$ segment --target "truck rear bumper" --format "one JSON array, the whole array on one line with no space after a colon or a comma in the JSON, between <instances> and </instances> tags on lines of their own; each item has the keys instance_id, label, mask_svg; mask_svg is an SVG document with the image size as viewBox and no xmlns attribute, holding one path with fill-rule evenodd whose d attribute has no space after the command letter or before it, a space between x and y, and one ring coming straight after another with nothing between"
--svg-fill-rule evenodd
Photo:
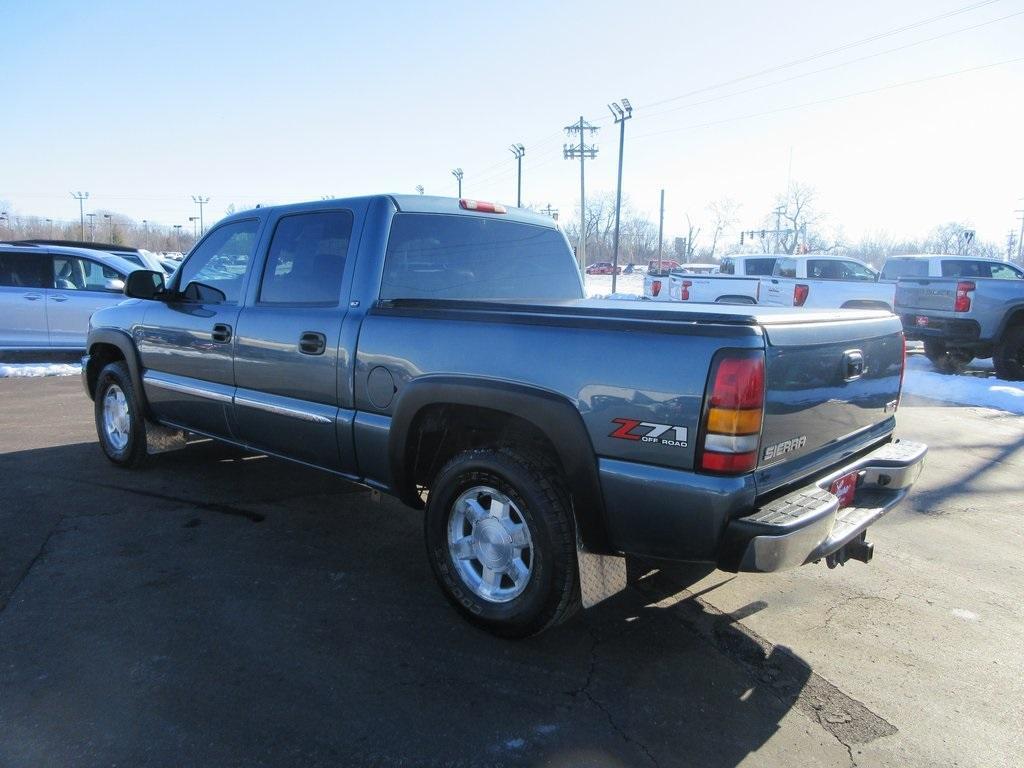
<instances>
[{"instance_id":1,"label":"truck rear bumper","mask_svg":"<svg viewBox=\"0 0 1024 768\"><path fill-rule=\"evenodd\" d=\"M768 503L750 515L730 521L725 535L719 567L729 571L772 572L794 567L833 556L843 561L848 546L863 560L870 556L870 546L863 541L863 532L903 499L922 471L927 445L905 441L893 441L815 481ZM851 506L840 507L840 500L829 489L833 481L855 472L859 477Z\"/></svg>"}]
</instances>

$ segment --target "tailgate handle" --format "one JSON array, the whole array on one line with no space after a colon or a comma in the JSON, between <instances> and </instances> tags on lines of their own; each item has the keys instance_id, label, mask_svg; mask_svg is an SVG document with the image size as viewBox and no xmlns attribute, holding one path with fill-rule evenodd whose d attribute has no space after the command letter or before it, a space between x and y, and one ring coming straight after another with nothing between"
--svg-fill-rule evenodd
<instances>
[{"instance_id":1,"label":"tailgate handle","mask_svg":"<svg viewBox=\"0 0 1024 768\"><path fill-rule=\"evenodd\" d=\"M848 382L853 381L860 378L866 371L863 354L861 350L854 349L843 352L844 374L844 380Z\"/></svg>"}]
</instances>

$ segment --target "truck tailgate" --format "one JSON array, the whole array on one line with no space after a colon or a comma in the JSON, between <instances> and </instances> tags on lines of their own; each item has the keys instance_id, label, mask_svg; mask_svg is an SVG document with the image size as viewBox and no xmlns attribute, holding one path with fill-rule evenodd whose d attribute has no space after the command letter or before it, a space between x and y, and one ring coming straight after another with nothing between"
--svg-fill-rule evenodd
<instances>
[{"instance_id":1,"label":"truck tailgate","mask_svg":"<svg viewBox=\"0 0 1024 768\"><path fill-rule=\"evenodd\" d=\"M895 303L897 311L908 310L954 311L957 284L957 279L911 279L901 278L897 283Z\"/></svg>"},{"instance_id":2,"label":"truck tailgate","mask_svg":"<svg viewBox=\"0 0 1024 768\"><path fill-rule=\"evenodd\" d=\"M759 494L791 481L796 474L806 474L859 450L885 436L893 428L893 419L899 395L904 348L901 324L896 316L860 313L852 318L823 322L763 324L766 334L766 385L764 417L757 476Z\"/></svg>"}]
</instances>

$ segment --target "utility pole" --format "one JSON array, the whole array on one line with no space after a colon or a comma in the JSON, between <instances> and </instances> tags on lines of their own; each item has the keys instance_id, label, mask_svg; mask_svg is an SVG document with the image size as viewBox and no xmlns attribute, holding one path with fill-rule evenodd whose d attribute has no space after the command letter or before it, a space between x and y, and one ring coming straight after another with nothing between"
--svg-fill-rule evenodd
<instances>
[{"instance_id":1,"label":"utility pole","mask_svg":"<svg viewBox=\"0 0 1024 768\"><path fill-rule=\"evenodd\" d=\"M522 159L525 154L524 144L511 144L510 149L517 161L517 207L521 207L521 181Z\"/></svg>"},{"instance_id":2,"label":"utility pole","mask_svg":"<svg viewBox=\"0 0 1024 768\"><path fill-rule=\"evenodd\" d=\"M70 193L73 198L79 201L80 207L80 236L83 241L85 238L84 211L84 200L89 198L89 192L80 192Z\"/></svg>"},{"instance_id":3,"label":"utility pole","mask_svg":"<svg viewBox=\"0 0 1024 768\"><path fill-rule=\"evenodd\" d=\"M585 195L585 179L584 162L586 158L595 159L598 151L595 145L588 146L585 141L586 133L595 134L598 128L587 123L581 115L579 121L569 126L564 129L568 135L579 134L579 145L563 145L563 159L580 159L580 183L581 193L579 242L577 256L581 272L585 269L586 214Z\"/></svg>"},{"instance_id":4,"label":"utility pole","mask_svg":"<svg viewBox=\"0 0 1024 768\"><path fill-rule=\"evenodd\" d=\"M608 106L613 115L614 122L620 126L620 139L618 163L618 171L617 192L615 216L615 228L613 242L612 293L616 293L617 283L619 239L622 186L622 178L624 147L624 136L625 122L632 117L632 108L628 99L622 98L621 104L613 102Z\"/></svg>"},{"instance_id":5,"label":"utility pole","mask_svg":"<svg viewBox=\"0 0 1024 768\"><path fill-rule=\"evenodd\" d=\"M187 219L193 224L194 240L198 240L198 231L197 229L199 218L200 217L192 216Z\"/></svg>"},{"instance_id":6,"label":"utility pole","mask_svg":"<svg viewBox=\"0 0 1024 768\"><path fill-rule=\"evenodd\" d=\"M415 189L418 194L423 195L424 195L425 191L425 189L423 185L416 185Z\"/></svg>"},{"instance_id":7,"label":"utility pole","mask_svg":"<svg viewBox=\"0 0 1024 768\"><path fill-rule=\"evenodd\" d=\"M180 224L173 225L175 236L175 248L177 251L181 251L181 231L182 225Z\"/></svg>"},{"instance_id":8,"label":"utility pole","mask_svg":"<svg viewBox=\"0 0 1024 768\"><path fill-rule=\"evenodd\" d=\"M660 192L659 225L658 250L658 268L659 274L662 270L663 233L664 213L664 188Z\"/></svg>"},{"instance_id":9,"label":"utility pole","mask_svg":"<svg viewBox=\"0 0 1024 768\"><path fill-rule=\"evenodd\" d=\"M558 209L551 207L550 203L548 203L545 208L539 210L539 212L548 216L556 220L558 219Z\"/></svg>"},{"instance_id":10,"label":"utility pole","mask_svg":"<svg viewBox=\"0 0 1024 768\"><path fill-rule=\"evenodd\" d=\"M49 226L49 233L48 235L49 239L53 239L53 218L46 218L45 220Z\"/></svg>"},{"instance_id":11,"label":"utility pole","mask_svg":"<svg viewBox=\"0 0 1024 768\"><path fill-rule=\"evenodd\" d=\"M1006 242L1007 245L1006 260L1011 261L1013 257L1013 252L1016 246L1017 240L1017 233L1012 227L1008 232Z\"/></svg>"},{"instance_id":12,"label":"utility pole","mask_svg":"<svg viewBox=\"0 0 1024 768\"><path fill-rule=\"evenodd\" d=\"M210 199L208 196L204 197L200 195L193 195L192 198L195 204L197 204L199 208L200 235L204 234L205 230L203 216L203 206L208 203Z\"/></svg>"},{"instance_id":13,"label":"utility pole","mask_svg":"<svg viewBox=\"0 0 1024 768\"><path fill-rule=\"evenodd\" d=\"M464 174L462 168L456 168L451 171L452 175L457 179L458 187L458 198L462 199L462 183Z\"/></svg>"},{"instance_id":14,"label":"utility pole","mask_svg":"<svg viewBox=\"0 0 1024 768\"><path fill-rule=\"evenodd\" d=\"M103 216L108 222L108 242L113 243L113 220L111 214L103 214Z\"/></svg>"},{"instance_id":15,"label":"utility pole","mask_svg":"<svg viewBox=\"0 0 1024 768\"><path fill-rule=\"evenodd\" d=\"M95 228L95 213L86 214L89 219L90 241L95 241L95 236L94 232Z\"/></svg>"},{"instance_id":16,"label":"utility pole","mask_svg":"<svg viewBox=\"0 0 1024 768\"><path fill-rule=\"evenodd\" d=\"M1020 216L1021 222L1021 233L1018 239L1018 251L1017 255L1018 261L1024 263L1024 209L1019 209L1014 211L1022 216Z\"/></svg>"},{"instance_id":17,"label":"utility pole","mask_svg":"<svg viewBox=\"0 0 1024 768\"><path fill-rule=\"evenodd\" d=\"M781 221L781 215L785 209L783 206L780 206L774 210L776 217L776 224L774 238L774 244L773 253L778 253L779 249L779 236Z\"/></svg>"}]
</instances>

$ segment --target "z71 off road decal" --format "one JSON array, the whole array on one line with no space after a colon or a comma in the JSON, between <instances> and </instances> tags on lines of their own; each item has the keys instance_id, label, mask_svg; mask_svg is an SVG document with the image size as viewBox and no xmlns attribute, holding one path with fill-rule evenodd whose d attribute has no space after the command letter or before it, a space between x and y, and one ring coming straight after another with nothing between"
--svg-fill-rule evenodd
<instances>
[{"instance_id":1,"label":"z71 off road decal","mask_svg":"<svg viewBox=\"0 0 1024 768\"><path fill-rule=\"evenodd\" d=\"M621 425L609 435L615 438L652 443L668 446L681 447L687 447L688 429L684 426L677 426L647 422L633 419L615 418L612 422Z\"/></svg>"}]
</instances>

